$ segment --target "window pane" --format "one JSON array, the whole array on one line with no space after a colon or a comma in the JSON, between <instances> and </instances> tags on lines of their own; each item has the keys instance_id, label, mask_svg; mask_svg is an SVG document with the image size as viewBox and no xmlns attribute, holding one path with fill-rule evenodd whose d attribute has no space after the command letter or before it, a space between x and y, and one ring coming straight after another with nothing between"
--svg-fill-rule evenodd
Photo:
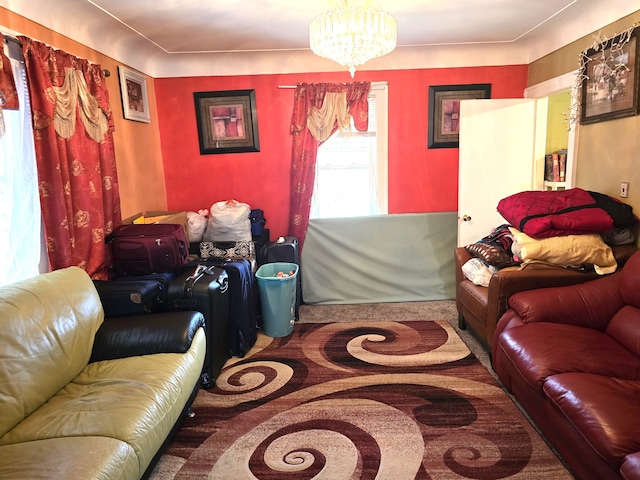
<instances>
[{"instance_id":1,"label":"window pane","mask_svg":"<svg viewBox=\"0 0 640 480\"><path fill-rule=\"evenodd\" d=\"M352 124L351 132L343 134L336 132L319 147L316 165L316 176L310 218L325 218L376 215L386 212L386 138L379 138L376 133L380 128L380 122L385 122L382 131L386 131L386 108L378 109L376 91L369 95L369 127L367 132L358 132ZM386 106L386 89L384 99ZM384 115L378 115L381 110ZM384 166L378 164L384 161ZM379 152L383 153L381 159Z\"/></svg>"}]
</instances>

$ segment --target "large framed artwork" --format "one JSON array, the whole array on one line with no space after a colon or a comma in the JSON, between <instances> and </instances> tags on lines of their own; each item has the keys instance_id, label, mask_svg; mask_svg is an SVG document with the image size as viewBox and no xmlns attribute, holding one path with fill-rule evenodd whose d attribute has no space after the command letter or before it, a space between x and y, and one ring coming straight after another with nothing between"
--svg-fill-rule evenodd
<instances>
[{"instance_id":1,"label":"large framed artwork","mask_svg":"<svg viewBox=\"0 0 640 480\"><path fill-rule=\"evenodd\" d=\"M150 116L148 100L148 96L145 76L139 73L122 66L118 66L119 78L124 118L135 121L150 123Z\"/></svg>"},{"instance_id":2,"label":"large framed artwork","mask_svg":"<svg viewBox=\"0 0 640 480\"><path fill-rule=\"evenodd\" d=\"M640 106L638 95L640 86L639 63L639 50L637 28L615 37L603 43L596 48L592 48L583 53L583 74L581 98L581 124L588 124L631 116L638 115Z\"/></svg>"},{"instance_id":3,"label":"large framed artwork","mask_svg":"<svg viewBox=\"0 0 640 480\"><path fill-rule=\"evenodd\" d=\"M486 99L491 97L491 84L467 84L465 85L453 85L429 86L428 127L428 148L455 148L459 147L460 109L460 101L467 99Z\"/></svg>"},{"instance_id":4,"label":"large framed artwork","mask_svg":"<svg viewBox=\"0 0 640 480\"><path fill-rule=\"evenodd\" d=\"M255 90L237 90L233 91L194 92L194 97L200 149L200 154L214 154L256 152L260 151L256 108L255 101Z\"/></svg>"}]
</instances>

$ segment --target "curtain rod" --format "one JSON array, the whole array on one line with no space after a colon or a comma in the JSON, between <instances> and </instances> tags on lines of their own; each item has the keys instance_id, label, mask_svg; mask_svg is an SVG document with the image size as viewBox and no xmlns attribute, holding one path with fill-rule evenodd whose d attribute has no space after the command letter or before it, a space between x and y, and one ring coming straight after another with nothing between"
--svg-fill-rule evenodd
<instances>
[{"instance_id":1,"label":"curtain rod","mask_svg":"<svg viewBox=\"0 0 640 480\"><path fill-rule=\"evenodd\" d=\"M15 43L19 45L22 45L22 43L19 39L14 36L6 34L3 33L4 38L7 42L11 42Z\"/></svg>"},{"instance_id":2,"label":"curtain rod","mask_svg":"<svg viewBox=\"0 0 640 480\"><path fill-rule=\"evenodd\" d=\"M5 40L5 41L14 43L20 46L22 46L22 42L14 35L1 32ZM105 78L106 78L110 77L111 73L108 69L103 69L103 71ZM91 62L89 63L93 63L95 62Z\"/></svg>"},{"instance_id":3,"label":"curtain rod","mask_svg":"<svg viewBox=\"0 0 640 480\"><path fill-rule=\"evenodd\" d=\"M385 85L374 85L372 84L370 89L373 90L383 90L387 85L385 81ZM298 87L295 85L279 85L278 88L281 89L294 89Z\"/></svg>"}]
</instances>

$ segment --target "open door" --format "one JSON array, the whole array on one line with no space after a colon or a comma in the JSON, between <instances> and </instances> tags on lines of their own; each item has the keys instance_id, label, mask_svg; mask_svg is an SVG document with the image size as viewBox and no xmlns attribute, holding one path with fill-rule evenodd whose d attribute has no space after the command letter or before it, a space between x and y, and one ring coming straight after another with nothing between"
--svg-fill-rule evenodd
<instances>
[{"instance_id":1,"label":"open door","mask_svg":"<svg viewBox=\"0 0 640 480\"><path fill-rule=\"evenodd\" d=\"M536 99L490 99L488 100L462 100L460 110L461 120L460 124L458 206L458 246L463 246L477 241L489 234L492 229L507 222L497 211L497 204L502 198L521 191L535 189L538 180L535 176L535 157L540 148L540 139L536 137L538 108ZM544 134L542 134L542 146L544 151Z\"/></svg>"}]
</instances>

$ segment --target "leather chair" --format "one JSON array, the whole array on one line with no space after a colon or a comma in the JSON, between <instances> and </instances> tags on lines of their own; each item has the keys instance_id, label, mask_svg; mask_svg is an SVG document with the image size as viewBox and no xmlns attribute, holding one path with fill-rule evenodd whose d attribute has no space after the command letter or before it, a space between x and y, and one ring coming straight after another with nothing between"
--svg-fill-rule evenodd
<instances>
[{"instance_id":1,"label":"leather chair","mask_svg":"<svg viewBox=\"0 0 640 480\"><path fill-rule=\"evenodd\" d=\"M469 326L490 352L497 321L508 308L507 303L509 297L517 292L544 287L553 287L571 285L585 282L600 277L593 271L584 272L546 264L530 264L523 267L518 266L501 268L492 276L488 287L478 286L466 278L461 268L473 256L463 247L457 247L455 251L456 271L456 302L458 313L458 322L459 328L464 329ZM622 245L611 247L618 264L619 268L623 266L627 258L637 250L636 245Z\"/></svg>"}]
</instances>

